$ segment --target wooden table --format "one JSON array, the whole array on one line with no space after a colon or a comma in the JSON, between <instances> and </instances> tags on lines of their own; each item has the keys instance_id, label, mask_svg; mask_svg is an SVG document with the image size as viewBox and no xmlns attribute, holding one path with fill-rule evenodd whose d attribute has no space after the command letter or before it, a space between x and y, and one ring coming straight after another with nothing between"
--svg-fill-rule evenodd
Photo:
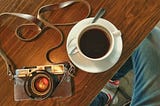
<instances>
[{"instance_id":1,"label":"wooden table","mask_svg":"<svg viewBox=\"0 0 160 106\"><path fill-rule=\"evenodd\" d=\"M91 16L94 16L100 7L104 7L107 12L104 17L106 19L113 23L117 28L121 30L122 34L123 44L123 51L119 61L114 67L107 71L103 73L95 74L88 73L81 70L77 70L76 78L75 76L74 81L74 93L72 97L58 99L52 98L42 101L29 101L15 102L13 98L14 97L13 86L13 81L9 81L8 77L6 73L6 68L3 60L1 58L0 61L0 105L3 106L15 105L20 106L26 105L27 106L42 106L57 106L61 105L72 106L87 106L93 99L103 87L106 83L116 72L122 65L131 54L133 51L147 35L160 19L160 0L87 0L90 4L92 8L92 12ZM59 36L52 36L51 33L57 33L54 31L45 33L45 34L35 41L26 43L21 41L16 38L14 33L15 27L23 21L19 19L13 17L9 18L5 16L0 18L0 39L2 46L10 57L14 61L18 68L25 66L38 65L49 64L45 58L45 54L48 49L56 44L59 40ZM60 0L0 0L0 13L5 12L18 12L31 14L36 15L39 8L44 5L48 4L52 4L56 2L60 2ZM65 20L77 20L75 19L81 20L85 16L87 8L83 5L78 5L72 6L72 9L66 9L61 11L61 15L54 15L54 22L61 22ZM66 39L69 32L73 25L69 26L60 26L59 28L64 31L65 37L65 41L62 46L55 51L52 52L50 57L55 61L58 62L64 61L69 59L66 52Z\"/></svg>"}]
</instances>

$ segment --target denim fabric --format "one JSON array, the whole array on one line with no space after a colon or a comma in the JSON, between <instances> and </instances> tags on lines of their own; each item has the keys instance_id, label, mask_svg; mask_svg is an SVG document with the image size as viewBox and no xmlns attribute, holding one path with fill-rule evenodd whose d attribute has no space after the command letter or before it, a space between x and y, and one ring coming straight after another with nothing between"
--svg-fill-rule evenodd
<instances>
[{"instance_id":1,"label":"denim fabric","mask_svg":"<svg viewBox=\"0 0 160 106\"><path fill-rule=\"evenodd\" d=\"M101 92L96 96L96 100L95 98L92 103L91 102L90 106L105 106L106 102L107 104L108 99L107 95L105 93Z\"/></svg>"},{"instance_id":2,"label":"denim fabric","mask_svg":"<svg viewBox=\"0 0 160 106\"><path fill-rule=\"evenodd\" d=\"M148 37L146 37L142 43L139 46L133 53L132 55L127 61L114 76L112 79L115 80L122 78L130 69L133 69L134 73L134 79L133 94L131 104L131 106L160 106L160 64L160 29L156 27L150 32L150 33ZM97 104L104 102L104 99L102 102L101 99L102 97L97 96L93 102L91 102L96 104L97 105L96 106L100 106ZM91 105L94 106L95 106L95 105Z\"/></svg>"},{"instance_id":3,"label":"denim fabric","mask_svg":"<svg viewBox=\"0 0 160 106\"><path fill-rule=\"evenodd\" d=\"M160 29L156 28L154 28L147 38L146 38L133 54L132 56L134 75L135 73L134 83L133 94L132 98L131 106L160 106L160 67Z\"/></svg>"},{"instance_id":4,"label":"denim fabric","mask_svg":"<svg viewBox=\"0 0 160 106\"><path fill-rule=\"evenodd\" d=\"M132 69L133 69L132 57L129 57L129 58L125 63L118 71L112 78L111 80L114 80L112 81L117 80L118 80L123 77Z\"/></svg>"}]
</instances>

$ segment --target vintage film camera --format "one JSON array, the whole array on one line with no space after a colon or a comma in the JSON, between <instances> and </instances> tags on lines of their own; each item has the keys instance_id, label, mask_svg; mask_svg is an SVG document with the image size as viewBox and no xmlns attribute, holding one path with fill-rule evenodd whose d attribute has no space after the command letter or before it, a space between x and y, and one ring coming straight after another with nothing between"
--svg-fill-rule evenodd
<instances>
[{"instance_id":1,"label":"vintage film camera","mask_svg":"<svg viewBox=\"0 0 160 106\"><path fill-rule=\"evenodd\" d=\"M14 97L15 101L20 101L29 99L38 100L42 100L51 97L67 97L72 95L72 84L71 77L74 72L73 73L74 67L74 66L68 63L66 64L47 65L42 66L26 67L22 69L16 69L16 73L14 76L15 81L14 86Z\"/></svg>"}]
</instances>

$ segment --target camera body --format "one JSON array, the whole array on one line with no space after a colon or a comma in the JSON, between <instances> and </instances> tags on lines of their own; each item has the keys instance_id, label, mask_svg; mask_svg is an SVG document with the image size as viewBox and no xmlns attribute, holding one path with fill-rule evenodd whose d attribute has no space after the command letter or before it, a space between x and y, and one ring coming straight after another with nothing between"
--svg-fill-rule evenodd
<instances>
[{"instance_id":1,"label":"camera body","mask_svg":"<svg viewBox=\"0 0 160 106\"><path fill-rule=\"evenodd\" d=\"M25 67L22 69L16 69L16 72L14 76L14 97L15 101L19 101L31 99L36 100L42 100L51 97L67 97L72 95L72 89L71 78L69 70L71 68L69 64L58 64L54 65L46 65L29 67Z\"/></svg>"}]
</instances>

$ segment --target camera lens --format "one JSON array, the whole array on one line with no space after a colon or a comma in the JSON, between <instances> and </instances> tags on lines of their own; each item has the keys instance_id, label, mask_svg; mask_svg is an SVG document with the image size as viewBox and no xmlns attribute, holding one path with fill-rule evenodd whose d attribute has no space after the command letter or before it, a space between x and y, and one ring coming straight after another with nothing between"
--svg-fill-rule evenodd
<instances>
[{"instance_id":1,"label":"camera lens","mask_svg":"<svg viewBox=\"0 0 160 106\"><path fill-rule=\"evenodd\" d=\"M26 94L31 98L37 100L41 100L47 98L52 95L53 92L57 84L57 82L54 76L54 74L52 74L44 70L36 70L38 71L34 71L32 74L32 76L27 78L25 82L24 87Z\"/></svg>"},{"instance_id":2,"label":"camera lens","mask_svg":"<svg viewBox=\"0 0 160 106\"><path fill-rule=\"evenodd\" d=\"M36 91L43 92L47 90L49 86L49 82L48 78L44 77L39 77L41 78L37 78L37 80L35 82L35 88L38 90Z\"/></svg>"}]
</instances>

